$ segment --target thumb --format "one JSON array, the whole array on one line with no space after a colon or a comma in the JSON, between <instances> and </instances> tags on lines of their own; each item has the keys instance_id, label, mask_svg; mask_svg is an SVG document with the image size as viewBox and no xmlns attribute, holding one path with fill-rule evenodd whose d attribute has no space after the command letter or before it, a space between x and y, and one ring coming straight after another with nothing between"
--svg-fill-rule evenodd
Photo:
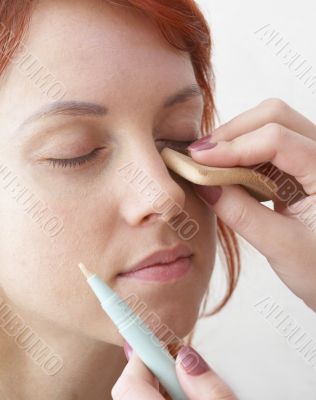
<instances>
[{"instance_id":1,"label":"thumb","mask_svg":"<svg viewBox=\"0 0 316 400\"><path fill-rule=\"evenodd\" d=\"M224 399L227 400L238 400L231 390L211 368L195 350L188 346L183 346L178 354L176 362L176 372L181 385L190 400L220 400Z\"/></svg>"},{"instance_id":2,"label":"thumb","mask_svg":"<svg viewBox=\"0 0 316 400\"><path fill-rule=\"evenodd\" d=\"M240 185L216 186L193 185L196 193L216 214L225 224L244 238L260 252L268 258L275 259L282 257L279 241L282 237L282 243L295 243L295 237L299 229L297 221L279 213L263 205L250 195ZM289 247L283 246L285 252Z\"/></svg>"}]
</instances>

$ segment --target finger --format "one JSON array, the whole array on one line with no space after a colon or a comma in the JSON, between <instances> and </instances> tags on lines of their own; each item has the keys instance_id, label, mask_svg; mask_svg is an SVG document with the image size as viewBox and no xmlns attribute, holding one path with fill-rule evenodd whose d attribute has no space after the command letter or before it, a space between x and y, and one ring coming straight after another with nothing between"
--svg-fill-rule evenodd
<instances>
[{"instance_id":1,"label":"finger","mask_svg":"<svg viewBox=\"0 0 316 400\"><path fill-rule=\"evenodd\" d=\"M281 260L288 259L288 250L290 247L294 265L297 262L294 256L302 257L302 242L309 232L301 221L297 221L296 217L291 218L280 214L263 205L247 193L243 188L238 185L222 186L222 193L215 204L212 205L212 209L221 220L228 226L243 237L261 253L269 259L274 260ZM214 203L214 197L211 187L199 185L194 185L194 189L198 196L208 204ZM306 243L310 244L310 240L306 239ZM299 242L296 237L301 237Z\"/></svg>"},{"instance_id":2,"label":"finger","mask_svg":"<svg viewBox=\"0 0 316 400\"><path fill-rule=\"evenodd\" d=\"M221 141L211 149L206 149L201 151L191 150L191 155L194 160L204 165L220 167L246 166L258 164L269 161L281 170L293 176L301 183L308 194L316 193L316 181L315 177L316 165L316 142L295 132L276 124L269 124L249 133L236 137L231 142Z\"/></svg>"},{"instance_id":3,"label":"finger","mask_svg":"<svg viewBox=\"0 0 316 400\"><path fill-rule=\"evenodd\" d=\"M190 400L235 400L237 399L229 387L222 380L210 367L195 350L188 346L181 347L181 349L177 357L176 368L177 375L181 385Z\"/></svg>"},{"instance_id":4,"label":"finger","mask_svg":"<svg viewBox=\"0 0 316 400\"><path fill-rule=\"evenodd\" d=\"M112 388L111 394L114 400L145 400L149 399L158 400L163 400L163 397L159 393L159 382L139 358L134 351L131 356L130 360L124 369L120 377Z\"/></svg>"},{"instance_id":5,"label":"finger","mask_svg":"<svg viewBox=\"0 0 316 400\"><path fill-rule=\"evenodd\" d=\"M255 107L242 113L228 122L215 129L212 133L214 140L231 140L236 137L255 130L269 123L277 123L289 129L297 132L316 141L316 125L288 105L280 99L268 99L265 100Z\"/></svg>"}]
</instances>

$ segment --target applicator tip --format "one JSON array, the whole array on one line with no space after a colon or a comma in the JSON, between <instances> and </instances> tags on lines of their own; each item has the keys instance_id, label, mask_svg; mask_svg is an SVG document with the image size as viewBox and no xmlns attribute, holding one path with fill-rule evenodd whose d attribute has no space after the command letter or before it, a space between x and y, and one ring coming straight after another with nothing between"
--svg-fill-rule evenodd
<instances>
[{"instance_id":1,"label":"applicator tip","mask_svg":"<svg viewBox=\"0 0 316 400\"><path fill-rule=\"evenodd\" d=\"M83 274L87 279L91 277L92 275L93 277L93 273L87 269L83 263L79 263L78 266Z\"/></svg>"}]
</instances>

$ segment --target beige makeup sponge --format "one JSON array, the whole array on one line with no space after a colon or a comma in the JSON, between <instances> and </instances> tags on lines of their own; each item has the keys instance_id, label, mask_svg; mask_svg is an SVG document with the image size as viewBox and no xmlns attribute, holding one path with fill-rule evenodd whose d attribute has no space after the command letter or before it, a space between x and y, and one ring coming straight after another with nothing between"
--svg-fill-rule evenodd
<instances>
[{"instance_id":1,"label":"beige makeup sponge","mask_svg":"<svg viewBox=\"0 0 316 400\"><path fill-rule=\"evenodd\" d=\"M222 186L236 184L242 185L247 191L251 195L261 202L275 199L275 195L277 191L277 186L273 180L262 174L249 168L239 167L222 168L205 166L196 162L190 157L172 149L166 147L161 151L161 155L168 168L189 181L197 184L213 186L214 185L218 185Z\"/></svg>"}]
</instances>

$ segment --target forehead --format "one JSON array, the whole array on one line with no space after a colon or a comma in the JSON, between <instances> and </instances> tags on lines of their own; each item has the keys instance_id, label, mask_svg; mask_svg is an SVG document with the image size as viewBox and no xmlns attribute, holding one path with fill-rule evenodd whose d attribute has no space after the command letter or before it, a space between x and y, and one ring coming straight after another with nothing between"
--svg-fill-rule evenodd
<instances>
[{"instance_id":1,"label":"forehead","mask_svg":"<svg viewBox=\"0 0 316 400\"><path fill-rule=\"evenodd\" d=\"M109 5L106 1L54 1L46 0L39 3L38 7L34 10L28 37L25 41L25 45L52 71L57 78L74 87L73 82L79 81L88 90L97 90L104 82L111 91L111 82L124 81L124 85L127 91L129 84L135 91L135 86L148 85L153 81L157 84L162 79L165 85L169 82L183 82L184 77L192 77L193 73L191 63L187 53L177 51L167 43L153 23L138 11L126 7Z\"/></svg>"},{"instance_id":2,"label":"forehead","mask_svg":"<svg viewBox=\"0 0 316 400\"><path fill-rule=\"evenodd\" d=\"M178 51L167 43L152 21L138 11L126 7L110 5L107 1L97 0L43 0L38 2L33 11L28 31L23 43L29 53L65 86L66 92L64 99L76 99L111 104L114 108L118 103L122 109L132 102L136 107L138 102L141 107L153 105L156 99L157 103L174 91L195 81L194 73L188 53ZM10 65L8 78L0 96L0 104L7 117L11 112L17 119L20 112L26 114L37 107L49 101L27 76L19 71L18 65ZM24 99L27 95L29 100L22 110L17 111L19 99ZM5 96L6 92L10 93L10 103Z\"/></svg>"}]
</instances>

